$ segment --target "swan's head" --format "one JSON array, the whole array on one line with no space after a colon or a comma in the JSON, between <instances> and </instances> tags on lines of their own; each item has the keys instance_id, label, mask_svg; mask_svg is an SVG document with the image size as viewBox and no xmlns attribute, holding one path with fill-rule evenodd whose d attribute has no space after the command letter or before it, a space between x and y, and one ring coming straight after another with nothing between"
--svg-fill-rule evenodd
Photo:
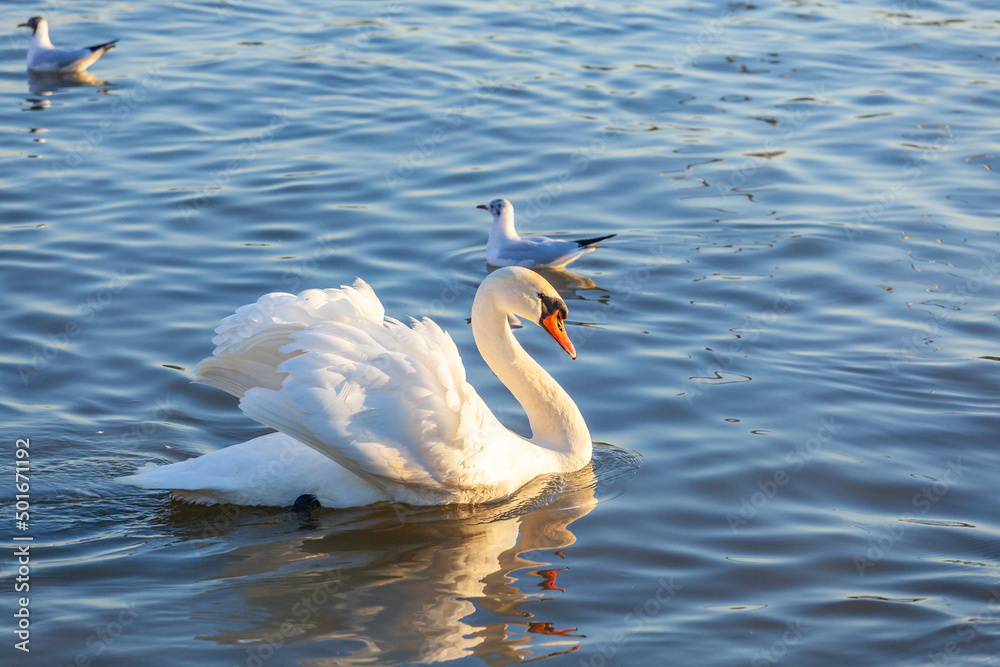
<instances>
[{"instance_id":1,"label":"swan's head","mask_svg":"<svg viewBox=\"0 0 1000 667\"><path fill-rule=\"evenodd\" d=\"M513 206L507 199L495 199L488 204L490 205L478 205L477 208L487 210L496 218L506 215L513 215Z\"/></svg>"},{"instance_id":2,"label":"swan's head","mask_svg":"<svg viewBox=\"0 0 1000 667\"><path fill-rule=\"evenodd\" d=\"M18 25L18 27L22 27L31 28L33 33L37 32L39 25L45 24L45 19L39 16L35 16L30 18L24 23Z\"/></svg>"},{"instance_id":3,"label":"swan's head","mask_svg":"<svg viewBox=\"0 0 1000 667\"><path fill-rule=\"evenodd\" d=\"M567 306L556 290L537 272L521 267L513 266L499 269L490 274L483 282L480 288L496 294L498 305L505 310L523 319L528 319L535 322L548 332L557 343L575 360L576 356L575 348L568 336L565 326L565 320L568 315Z\"/></svg>"}]
</instances>

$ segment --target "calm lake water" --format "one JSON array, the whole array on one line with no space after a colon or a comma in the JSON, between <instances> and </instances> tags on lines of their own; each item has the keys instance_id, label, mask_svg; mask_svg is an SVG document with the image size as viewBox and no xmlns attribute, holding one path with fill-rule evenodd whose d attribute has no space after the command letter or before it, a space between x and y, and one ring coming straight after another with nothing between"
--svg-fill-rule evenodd
<instances>
[{"instance_id":1,"label":"calm lake water","mask_svg":"<svg viewBox=\"0 0 1000 667\"><path fill-rule=\"evenodd\" d=\"M0 657L16 665L504 665L543 659L547 665L1000 665L1000 317L1000 69L1000 12L990 0L687 2L297 2L224 2L6 3L0 74L0 254L4 432L0 473L4 590L0 598ZM474 385L505 423L524 431L528 420L478 356L466 320L485 267L489 215L474 208L499 196L513 201L522 232L618 237L550 279L566 297L579 358L573 362L533 326L518 338L576 399L598 445L593 466L483 509L380 507L299 515L282 508L193 507L113 481L145 464L184 460L265 433L225 393L189 383L220 319L264 293L369 281L393 316L430 315L453 335ZM15 24L47 11L55 43L90 44L120 37L119 47L93 65L90 85L60 86L24 73L27 32ZM30 438L30 524L16 529L16 440ZM15 648L21 596L29 597L30 654ZM18 545L30 544L30 593L17 593Z\"/></svg>"}]
</instances>

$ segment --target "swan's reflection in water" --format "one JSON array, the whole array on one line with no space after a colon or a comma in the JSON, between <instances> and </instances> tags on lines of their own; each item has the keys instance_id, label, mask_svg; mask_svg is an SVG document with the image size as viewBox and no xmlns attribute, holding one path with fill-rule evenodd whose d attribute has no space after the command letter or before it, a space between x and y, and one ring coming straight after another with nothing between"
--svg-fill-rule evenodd
<instances>
[{"instance_id":1,"label":"swan's reflection in water","mask_svg":"<svg viewBox=\"0 0 1000 667\"><path fill-rule=\"evenodd\" d=\"M286 532L275 541L238 547L226 554L227 564L217 583L237 589L253 619L239 631L224 631L202 639L238 646L262 660L294 644L296 661L319 666L362 664L426 664L475 655L490 665L520 663L575 650L586 628L561 627L544 616L544 601L564 595L562 572L572 567L573 522L589 513L596 505L594 463L578 472L538 479L507 502L482 507L418 508L395 506L352 512L321 512L309 518L292 539ZM629 478L638 464L634 457L629 463Z\"/></svg>"}]
</instances>

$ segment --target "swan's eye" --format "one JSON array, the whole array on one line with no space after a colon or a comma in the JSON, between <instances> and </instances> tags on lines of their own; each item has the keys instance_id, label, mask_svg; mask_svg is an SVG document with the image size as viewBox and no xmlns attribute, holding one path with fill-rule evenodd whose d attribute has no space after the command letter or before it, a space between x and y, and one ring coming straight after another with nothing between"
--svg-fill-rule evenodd
<instances>
[{"instance_id":1,"label":"swan's eye","mask_svg":"<svg viewBox=\"0 0 1000 667\"><path fill-rule=\"evenodd\" d=\"M564 331L564 325L563 323L567 316L568 312L564 302L557 297L553 297L542 292L536 293L540 301L542 316L540 319L540 323L546 320L555 320L552 325L559 331Z\"/></svg>"}]
</instances>

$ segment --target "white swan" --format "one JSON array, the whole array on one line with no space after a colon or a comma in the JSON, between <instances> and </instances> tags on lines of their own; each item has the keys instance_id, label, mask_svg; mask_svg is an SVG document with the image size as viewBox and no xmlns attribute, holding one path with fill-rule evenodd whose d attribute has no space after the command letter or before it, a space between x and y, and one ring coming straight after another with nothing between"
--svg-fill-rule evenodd
<instances>
[{"instance_id":1,"label":"white swan","mask_svg":"<svg viewBox=\"0 0 1000 667\"><path fill-rule=\"evenodd\" d=\"M32 29L33 33L29 45L27 60L27 67L30 71L54 73L74 73L83 71L115 46L117 39L103 44L80 48L64 48L54 46L49 37L48 22L42 17L36 16L17 26Z\"/></svg>"},{"instance_id":2,"label":"white swan","mask_svg":"<svg viewBox=\"0 0 1000 667\"><path fill-rule=\"evenodd\" d=\"M585 254L596 250L594 244L617 235L613 234L588 239L570 240L555 239L543 236L520 236L515 229L513 205L506 199L495 199L488 205L480 205L476 207L489 211L493 217L493 221L487 244L487 262L493 266L517 266L541 268L561 268Z\"/></svg>"},{"instance_id":3,"label":"white swan","mask_svg":"<svg viewBox=\"0 0 1000 667\"><path fill-rule=\"evenodd\" d=\"M589 430L572 398L517 343L507 323L508 312L541 325L573 359L576 354L563 326L568 309L556 291L536 272L512 266L488 275L477 291L472 309L472 333L484 360L526 410L533 438L525 439L502 426L466 379L464 367L452 339L430 319L414 320L409 327L387 316L372 289L359 278L352 287L266 295L226 318L217 330L215 353L199 365L196 380L241 397L240 407L248 416L279 431L196 458L139 472L120 481L147 488L171 489L175 496L192 502L287 506L303 495L311 495L326 507L353 507L386 500L419 505L486 502L509 495L540 474L579 470L591 460L592 446Z\"/></svg>"}]
</instances>

